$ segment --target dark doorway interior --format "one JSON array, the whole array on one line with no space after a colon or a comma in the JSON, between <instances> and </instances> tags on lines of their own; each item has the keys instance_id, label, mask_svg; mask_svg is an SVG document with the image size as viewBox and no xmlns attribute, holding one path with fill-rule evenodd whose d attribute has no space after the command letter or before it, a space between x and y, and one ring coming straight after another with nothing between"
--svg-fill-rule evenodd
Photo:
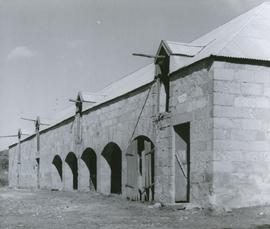
<instances>
[{"instance_id":1,"label":"dark doorway interior","mask_svg":"<svg viewBox=\"0 0 270 229\"><path fill-rule=\"evenodd\" d=\"M77 158L73 152L70 152L67 156L65 160L66 163L68 164L72 171L73 177L73 189L76 190L78 189L78 167Z\"/></svg>"},{"instance_id":2,"label":"dark doorway interior","mask_svg":"<svg viewBox=\"0 0 270 229\"><path fill-rule=\"evenodd\" d=\"M190 198L190 123L188 122L189 123L185 123L178 125L174 126L175 136L175 202L189 202Z\"/></svg>"},{"instance_id":3,"label":"dark doorway interior","mask_svg":"<svg viewBox=\"0 0 270 229\"><path fill-rule=\"evenodd\" d=\"M117 144L113 143L109 143L104 149L102 153L102 156L105 158L109 165L111 169L111 193L121 194L122 190L122 152L120 148Z\"/></svg>"},{"instance_id":4,"label":"dark doorway interior","mask_svg":"<svg viewBox=\"0 0 270 229\"><path fill-rule=\"evenodd\" d=\"M93 184L95 191L97 187L97 160L96 153L91 148L87 148L83 153L81 157L82 159L85 163L88 168L90 175L90 182ZM91 186L90 184L90 188L91 190Z\"/></svg>"},{"instance_id":5,"label":"dark doorway interior","mask_svg":"<svg viewBox=\"0 0 270 229\"><path fill-rule=\"evenodd\" d=\"M53 160L52 163L56 168L61 179L62 182L62 161L59 155L56 155Z\"/></svg>"},{"instance_id":6,"label":"dark doorway interior","mask_svg":"<svg viewBox=\"0 0 270 229\"><path fill-rule=\"evenodd\" d=\"M36 158L37 172L37 188L40 188L39 178L40 174L39 176L40 170L40 158Z\"/></svg>"}]
</instances>

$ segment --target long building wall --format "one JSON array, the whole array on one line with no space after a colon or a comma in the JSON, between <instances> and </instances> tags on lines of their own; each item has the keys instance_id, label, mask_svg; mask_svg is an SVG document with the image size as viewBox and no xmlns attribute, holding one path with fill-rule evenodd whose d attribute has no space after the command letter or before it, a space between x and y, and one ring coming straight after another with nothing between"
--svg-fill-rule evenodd
<instances>
[{"instance_id":1,"label":"long building wall","mask_svg":"<svg viewBox=\"0 0 270 229\"><path fill-rule=\"evenodd\" d=\"M41 188L54 189L73 190L72 179L72 170L67 160L72 151L78 160L78 190L89 190L90 184L88 166L83 159L84 151L94 152L97 158L96 191L106 194L111 192L110 166L104 152L109 149L121 151L121 192L123 197L127 197L127 161L126 152L133 139L139 136L144 136L152 142L155 148L154 177L155 200L165 203L184 202L191 202L205 206L209 205L236 207L269 203L270 177L269 154L270 146L269 142L270 92L270 75L268 67L249 64L215 61L208 59L192 65L173 74L170 79L170 95L169 112L158 113L158 83L152 83L118 98L84 112L82 117L76 116L56 126L41 132L40 139L40 164L38 181L38 163L36 159L36 136L10 148L9 157L9 186L14 187L28 187L37 188L39 183ZM58 154L62 165L62 180L58 176L53 161ZM21 147L21 164L18 165L19 152Z\"/></svg>"},{"instance_id":2,"label":"long building wall","mask_svg":"<svg viewBox=\"0 0 270 229\"><path fill-rule=\"evenodd\" d=\"M108 194L110 193L108 185L108 176L103 176L102 172L108 167L106 160L102 155L103 150L107 144L114 143L121 149L122 155L122 192L125 197L126 172L126 159L125 154L128 146L132 140L139 136L145 136L151 140L155 146L155 135L153 120L153 113L156 101L155 85L150 85L102 105L84 113L80 119L79 130L81 141L76 143L78 131L78 118L73 118L47 131L43 131L40 135L40 156L39 183L41 188L54 188L68 190L73 190L69 168L65 160L70 151L74 153L78 159L78 190L85 190L89 184L85 181L83 172L86 164L81 160L81 156L85 149L90 148L97 154L97 191ZM9 171L10 186L29 187L37 187L37 181L36 140L36 136L11 148L9 153L10 161L10 173ZM163 177L166 175L162 170L162 166L159 160L164 159L159 154L158 146L156 147L155 156L155 164L156 168L155 177L157 181L155 192L155 199L163 199L167 201L172 201L170 194L167 194L168 190L163 190L159 189L158 182L165 183L167 179ZM61 184L55 184L55 180L54 165L51 163L56 155L60 156L63 167L63 182L58 179ZM21 162L20 166L17 165L19 146L21 149ZM19 178L17 178L18 170L16 167L19 167ZM162 153L168 153L168 151Z\"/></svg>"},{"instance_id":3,"label":"long building wall","mask_svg":"<svg viewBox=\"0 0 270 229\"><path fill-rule=\"evenodd\" d=\"M114 143L119 147L122 153L122 195L126 197L127 170L126 151L132 140L139 136L144 136L151 140L155 147L154 174L155 200L167 203L175 202L176 194L175 185L177 181L175 174L175 137L174 126L188 122L190 123L190 165L189 178L190 182L189 195L185 201L195 202L199 204L207 204L211 187L211 158L212 146L211 142L212 78L212 72L207 61L206 65L202 63L197 64L189 71L181 72L172 78L170 85L170 111L159 115L157 111L158 107L157 96L157 83L154 83L92 109L84 113L81 118L73 118L48 130L41 132L40 137L40 154L39 183L38 179L38 168L36 158L36 136L21 143L21 165L17 166L17 162L19 144L10 148L10 168L9 172L10 186L35 187L39 184L41 188L54 189L73 190L70 169L65 161L69 153L73 152L78 159L78 190L89 190L89 182L86 178L86 166L81 157L86 148L93 150L97 156L97 191L106 194L110 194L110 179L107 173L108 164L102 153L107 144ZM55 167L52 163L56 155L60 156L62 163L62 179L56 179ZM19 179L15 176L19 173L16 167L20 169ZM76 140L80 134L81 140Z\"/></svg>"}]
</instances>

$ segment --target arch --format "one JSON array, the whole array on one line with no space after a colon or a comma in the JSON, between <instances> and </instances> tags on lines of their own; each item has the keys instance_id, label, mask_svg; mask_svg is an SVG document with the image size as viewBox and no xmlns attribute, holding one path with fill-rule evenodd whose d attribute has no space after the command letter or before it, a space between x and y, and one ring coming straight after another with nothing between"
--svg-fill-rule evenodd
<instances>
[{"instance_id":1,"label":"arch","mask_svg":"<svg viewBox=\"0 0 270 229\"><path fill-rule=\"evenodd\" d=\"M55 155L53 159L52 163L55 167L57 170L59 176L62 182L62 160L60 156L59 155Z\"/></svg>"},{"instance_id":2,"label":"arch","mask_svg":"<svg viewBox=\"0 0 270 229\"><path fill-rule=\"evenodd\" d=\"M86 172L88 173L87 175L83 169L82 170L82 179L83 179L82 183L87 185L86 186L90 188L88 189L92 189L96 190L97 188L97 158L96 154L94 150L90 148L86 148L88 149L85 149L81 157L87 167L88 171Z\"/></svg>"},{"instance_id":3,"label":"arch","mask_svg":"<svg viewBox=\"0 0 270 229\"><path fill-rule=\"evenodd\" d=\"M120 148L116 143L110 142L104 148L101 154L106 161L108 166L104 165L102 167L103 172L102 173L102 180L104 177L104 182L106 182L105 186L107 186L107 193L108 191L111 193L121 194L122 190L122 152Z\"/></svg>"},{"instance_id":4,"label":"arch","mask_svg":"<svg viewBox=\"0 0 270 229\"><path fill-rule=\"evenodd\" d=\"M63 180L62 171L62 160L60 156L59 155L55 155L52 161L52 168L51 172L52 184L52 189L57 190L61 189L62 187L62 178Z\"/></svg>"},{"instance_id":5,"label":"arch","mask_svg":"<svg viewBox=\"0 0 270 229\"><path fill-rule=\"evenodd\" d=\"M155 163L155 159L154 150L155 150L153 142L147 137L143 135L141 135L133 139L126 152L127 162L127 197L130 199L135 200L150 201L154 200L154 189Z\"/></svg>"},{"instance_id":6,"label":"arch","mask_svg":"<svg viewBox=\"0 0 270 229\"><path fill-rule=\"evenodd\" d=\"M69 167L71 171L71 175L70 173L65 175L67 182L70 179L69 176L72 175L72 186L74 190L77 190L78 188L78 164L76 155L72 152L69 152L65 160L65 161ZM68 173L68 171L66 172Z\"/></svg>"}]
</instances>

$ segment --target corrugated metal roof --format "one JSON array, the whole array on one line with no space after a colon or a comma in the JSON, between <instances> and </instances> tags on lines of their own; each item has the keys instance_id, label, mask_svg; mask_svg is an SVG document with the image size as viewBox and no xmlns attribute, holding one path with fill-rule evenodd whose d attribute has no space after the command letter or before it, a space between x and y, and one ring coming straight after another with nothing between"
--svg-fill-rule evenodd
<instances>
[{"instance_id":1,"label":"corrugated metal roof","mask_svg":"<svg viewBox=\"0 0 270 229\"><path fill-rule=\"evenodd\" d=\"M79 92L79 95L82 101L92 103L96 103L102 100L106 95L101 94L97 93L88 92L82 91L84 92Z\"/></svg>"},{"instance_id":2,"label":"corrugated metal roof","mask_svg":"<svg viewBox=\"0 0 270 229\"><path fill-rule=\"evenodd\" d=\"M43 130L51 127L52 126L56 125L56 124L61 122L62 121L67 119L75 115L76 111L76 108L74 104L73 104L69 106L60 111L56 112L50 123L50 126L49 127L45 127Z\"/></svg>"},{"instance_id":3,"label":"corrugated metal roof","mask_svg":"<svg viewBox=\"0 0 270 229\"><path fill-rule=\"evenodd\" d=\"M266 60L270 60L270 2L266 2L245 13L201 37L188 44L190 45L205 46L201 51L191 58L180 58L177 56L172 56L171 61L170 72L173 72L181 68L212 55L216 56L220 56L251 59ZM194 50L190 48L191 52Z\"/></svg>"},{"instance_id":4,"label":"corrugated metal roof","mask_svg":"<svg viewBox=\"0 0 270 229\"><path fill-rule=\"evenodd\" d=\"M163 41L170 52L170 73L180 69L200 60L212 56L219 56L249 59L264 60L270 60L270 3L266 2L223 25L190 43L183 43L168 41ZM96 93L83 92L82 95L85 101L95 101L95 103L91 103L83 106L83 110L86 110L111 100L152 82L154 80L155 72L155 64L152 64L140 69L133 73L128 75L120 80L113 83ZM49 128L75 115L75 106L73 105L59 113L57 113L55 120Z\"/></svg>"},{"instance_id":5,"label":"corrugated metal roof","mask_svg":"<svg viewBox=\"0 0 270 229\"><path fill-rule=\"evenodd\" d=\"M187 43L171 42L173 41L166 41L166 44L170 51L172 55L181 55L188 56L192 57L198 54L204 47L205 46L195 45L196 44L192 45Z\"/></svg>"},{"instance_id":6,"label":"corrugated metal roof","mask_svg":"<svg viewBox=\"0 0 270 229\"><path fill-rule=\"evenodd\" d=\"M81 95L84 101L91 101L95 100L95 103L83 103L83 111L87 110L94 107L118 97L134 90L150 83L154 80L155 72L155 64L150 64L130 74L115 82L111 84L99 91L95 93L89 92L80 92ZM57 112L50 126L42 130L45 130L53 126L54 126L63 121L74 116L76 111L75 105L71 105L73 106L68 107L60 112Z\"/></svg>"},{"instance_id":7,"label":"corrugated metal roof","mask_svg":"<svg viewBox=\"0 0 270 229\"><path fill-rule=\"evenodd\" d=\"M126 76L120 80L117 81L109 85L97 93L99 93L105 95L106 95L105 100L109 100L115 98L128 92L132 91L153 81L154 80L155 72L155 66L154 64L150 64Z\"/></svg>"}]
</instances>

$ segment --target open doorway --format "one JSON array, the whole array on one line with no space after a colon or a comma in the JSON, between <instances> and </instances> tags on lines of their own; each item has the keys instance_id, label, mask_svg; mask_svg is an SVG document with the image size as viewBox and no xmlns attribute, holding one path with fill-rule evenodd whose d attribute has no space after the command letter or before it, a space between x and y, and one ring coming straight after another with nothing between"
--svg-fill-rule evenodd
<instances>
[{"instance_id":1,"label":"open doorway","mask_svg":"<svg viewBox=\"0 0 270 229\"><path fill-rule=\"evenodd\" d=\"M174 126L175 139L174 143L175 155L175 202L189 202L190 196L190 124L189 122Z\"/></svg>"},{"instance_id":2,"label":"open doorway","mask_svg":"<svg viewBox=\"0 0 270 229\"><path fill-rule=\"evenodd\" d=\"M36 162L37 176L37 187L39 190L40 186L40 158L36 158Z\"/></svg>"},{"instance_id":3,"label":"open doorway","mask_svg":"<svg viewBox=\"0 0 270 229\"><path fill-rule=\"evenodd\" d=\"M88 183L88 186L90 190L96 190L97 186L97 158L96 154L94 150L90 148L87 148L83 153L81 157L81 158L84 162L88 169L88 176L85 178L88 179L86 183Z\"/></svg>"},{"instance_id":4,"label":"open doorway","mask_svg":"<svg viewBox=\"0 0 270 229\"><path fill-rule=\"evenodd\" d=\"M70 152L67 156L65 160L65 161L68 165L69 169L70 167L71 173L67 174L67 180L71 179L70 178L69 175L73 176L72 177L72 184L73 190L77 190L78 188L78 164L76 155L72 152Z\"/></svg>"},{"instance_id":5,"label":"open doorway","mask_svg":"<svg viewBox=\"0 0 270 229\"><path fill-rule=\"evenodd\" d=\"M108 176L110 173L110 192L113 193L117 194L121 194L122 190L122 152L119 146L112 142L107 144L103 150L102 155L108 163L110 171L106 170L104 174Z\"/></svg>"},{"instance_id":6,"label":"open doorway","mask_svg":"<svg viewBox=\"0 0 270 229\"><path fill-rule=\"evenodd\" d=\"M60 190L62 187L62 178L63 180L62 171L62 160L60 156L59 155L55 155L52 161L52 171L51 169L52 175L51 174L52 182L52 187L50 187L54 190Z\"/></svg>"}]
</instances>

